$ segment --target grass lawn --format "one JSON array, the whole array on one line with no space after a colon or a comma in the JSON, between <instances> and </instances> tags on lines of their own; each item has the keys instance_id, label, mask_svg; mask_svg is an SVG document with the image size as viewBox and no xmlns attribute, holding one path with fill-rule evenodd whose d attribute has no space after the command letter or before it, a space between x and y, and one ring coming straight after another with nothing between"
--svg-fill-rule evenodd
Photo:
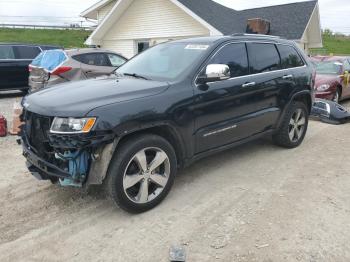
<instances>
[{"instance_id":1,"label":"grass lawn","mask_svg":"<svg viewBox=\"0 0 350 262\"><path fill-rule=\"evenodd\" d=\"M0 28L0 42L14 42L42 44L49 44L61 46L66 48L77 47L83 47L86 39L91 33L91 31L75 30L66 30L44 29L20 29Z\"/></svg>"},{"instance_id":2,"label":"grass lawn","mask_svg":"<svg viewBox=\"0 0 350 262\"><path fill-rule=\"evenodd\" d=\"M350 37L342 37L328 36L324 36L323 38L323 42L324 48L322 49L313 49L312 52L314 54L322 54L327 55L333 53L333 54L346 55L350 55Z\"/></svg>"}]
</instances>

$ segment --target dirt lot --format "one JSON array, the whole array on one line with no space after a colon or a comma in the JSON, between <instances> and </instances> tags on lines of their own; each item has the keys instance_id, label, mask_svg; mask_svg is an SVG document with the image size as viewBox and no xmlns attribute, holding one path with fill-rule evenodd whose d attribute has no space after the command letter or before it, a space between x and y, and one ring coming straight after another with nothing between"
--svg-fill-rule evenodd
<instances>
[{"instance_id":1,"label":"dirt lot","mask_svg":"<svg viewBox=\"0 0 350 262\"><path fill-rule=\"evenodd\" d=\"M268 139L255 142L203 160L180 173L168 198L156 209L142 215L130 215L120 210L98 193L88 195L75 189L63 189L46 182L36 181L26 170L20 147L16 145L14 137L0 138L0 261L168 261L169 247L174 244L185 245L189 261L350 261L350 160L350 125L334 126L312 121L304 145L294 150L286 150L273 146ZM4 112L17 98L8 97L0 99L0 112Z\"/></svg>"}]
</instances>

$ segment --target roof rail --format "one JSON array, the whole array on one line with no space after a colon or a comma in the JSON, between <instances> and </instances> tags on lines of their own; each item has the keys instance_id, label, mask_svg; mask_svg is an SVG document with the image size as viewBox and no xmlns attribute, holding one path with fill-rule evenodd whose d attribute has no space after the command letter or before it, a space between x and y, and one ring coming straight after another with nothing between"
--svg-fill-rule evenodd
<instances>
[{"instance_id":1,"label":"roof rail","mask_svg":"<svg viewBox=\"0 0 350 262\"><path fill-rule=\"evenodd\" d=\"M239 33L235 33L230 36L244 36L259 37L270 38L281 39L281 37L277 36L269 35L259 34L255 34Z\"/></svg>"}]
</instances>

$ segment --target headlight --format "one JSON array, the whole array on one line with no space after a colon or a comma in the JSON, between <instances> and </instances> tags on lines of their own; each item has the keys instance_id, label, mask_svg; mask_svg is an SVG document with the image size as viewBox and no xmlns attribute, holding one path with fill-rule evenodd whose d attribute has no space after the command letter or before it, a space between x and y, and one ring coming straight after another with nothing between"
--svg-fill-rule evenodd
<instances>
[{"instance_id":1,"label":"headlight","mask_svg":"<svg viewBox=\"0 0 350 262\"><path fill-rule=\"evenodd\" d=\"M86 133L90 132L96 121L96 118L65 118L55 117L51 126L50 132L53 133L60 133L64 134L65 133L69 134L80 133Z\"/></svg>"},{"instance_id":2,"label":"headlight","mask_svg":"<svg viewBox=\"0 0 350 262\"><path fill-rule=\"evenodd\" d=\"M318 92L319 91L325 91L329 89L330 87L330 85L328 84L324 84L317 87Z\"/></svg>"}]
</instances>

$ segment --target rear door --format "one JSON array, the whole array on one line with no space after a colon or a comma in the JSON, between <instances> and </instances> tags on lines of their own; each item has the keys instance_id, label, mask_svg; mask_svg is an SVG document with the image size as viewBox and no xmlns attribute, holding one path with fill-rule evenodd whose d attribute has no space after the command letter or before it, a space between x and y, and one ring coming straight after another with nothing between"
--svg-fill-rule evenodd
<instances>
[{"instance_id":1,"label":"rear door","mask_svg":"<svg viewBox=\"0 0 350 262\"><path fill-rule=\"evenodd\" d=\"M20 87L27 87L28 85L29 72L28 67L34 58L40 54L41 50L40 48L35 46L30 46L18 45L13 47L14 49L15 54L16 58L16 66L13 72L14 72L13 76L16 80L16 85Z\"/></svg>"},{"instance_id":2,"label":"rear door","mask_svg":"<svg viewBox=\"0 0 350 262\"><path fill-rule=\"evenodd\" d=\"M291 45L285 44L276 44L281 57L281 67L284 71L281 89L280 98L281 105L284 105L283 101L289 101L292 94L306 89L304 88L311 85L311 77L310 79L311 72L306 66L305 62L295 47Z\"/></svg>"},{"instance_id":3,"label":"rear door","mask_svg":"<svg viewBox=\"0 0 350 262\"><path fill-rule=\"evenodd\" d=\"M8 45L0 45L0 89L4 89L11 88L15 86L16 86L16 78L13 76L15 75L17 62L15 58L15 54L12 46Z\"/></svg>"},{"instance_id":4,"label":"rear door","mask_svg":"<svg viewBox=\"0 0 350 262\"><path fill-rule=\"evenodd\" d=\"M251 42L247 44L251 76L244 91L252 93L250 102L255 114L254 128L260 132L275 128L278 119L282 110L284 101L281 99L281 95L284 91L284 89L292 87L294 84L294 80L292 76L290 76L288 70L281 70L281 64L280 57L275 44L273 43L267 43Z\"/></svg>"},{"instance_id":5,"label":"rear door","mask_svg":"<svg viewBox=\"0 0 350 262\"><path fill-rule=\"evenodd\" d=\"M87 53L89 54L84 54L72 56L74 57L72 58L80 62L81 62L81 67L82 71L86 78L94 78L105 75L111 74L114 70L115 68L111 66L110 60L109 59L105 53Z\"/></svg>"}]
</instances>

